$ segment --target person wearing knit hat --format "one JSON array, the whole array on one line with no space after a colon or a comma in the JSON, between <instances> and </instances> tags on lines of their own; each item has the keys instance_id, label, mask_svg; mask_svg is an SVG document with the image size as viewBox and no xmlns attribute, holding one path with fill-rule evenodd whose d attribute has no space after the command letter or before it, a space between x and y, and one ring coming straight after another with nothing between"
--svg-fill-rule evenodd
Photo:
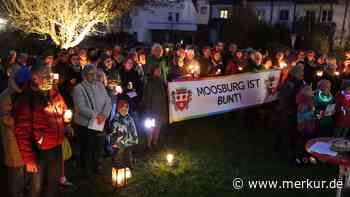
<instances>
[{"instance_id":1,"label":"person wearing knit hat","mask_svg":"<svg viewBox=\"0 0 350 197\"><path fill-rule=\"evenodd\" d=\"M336 137L347 137L348 133L350 129L350 80L343 80L342 85L341 91L338 93L335 99L336 107L335 128L336 126L335 133Z\"/></svg>"},{"instance_id":2,"label":"person wearing knit hat","mask_svg":"<svg viewBox=\"0 0 350 197\"><path fill-rule=\"evenodd\" d=\"M136 127L134 119L129 115L129 105L127 100L119 100L118 103L117 112L115 116L111 122L112 128L112 132L113 136L112 138L113 148L118 149L117 155L113 158L114 161L129 165L129 167L132 167L132 161L133 163L132 154L132 147L138 144L138 136Z\"/></svg>"}]
</instances>

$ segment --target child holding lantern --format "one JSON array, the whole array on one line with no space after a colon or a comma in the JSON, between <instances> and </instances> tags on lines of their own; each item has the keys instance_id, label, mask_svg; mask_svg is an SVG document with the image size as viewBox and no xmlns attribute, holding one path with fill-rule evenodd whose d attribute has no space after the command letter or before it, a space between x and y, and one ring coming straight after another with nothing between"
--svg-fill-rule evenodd
<instances>
[{"instance_id":1,"label":"child holding lantern","mask_svg":"<svg viewBox=\"0 0 350 197\"><path fill-rule=\"evenodd\" d=\"M127 162L131 166L133 160L132 157L132 147L138 143L138 136L137 131L134 120L129 114L129 103L125 100L119 100L117 107L117 112L114 118L111 123L112 127L113 143L113 148L118 149L118 153L114 158L115 161L125 163L123 162Z\"/></svg>"},{"instance_id":2,"label":"child holding lantern","mask_svg":"<svg viewBox=\"0 0 350 197\"><path fill-rule=\"evenodd\" d=\"M342 84L341 92L337 94L337 95L335 99L336 105L336 120L335 124L336 130L335 128L336 133L336 137L347 137L349 131L350 125L350 80L344 80Z\"/></svg>"}]
</instances>

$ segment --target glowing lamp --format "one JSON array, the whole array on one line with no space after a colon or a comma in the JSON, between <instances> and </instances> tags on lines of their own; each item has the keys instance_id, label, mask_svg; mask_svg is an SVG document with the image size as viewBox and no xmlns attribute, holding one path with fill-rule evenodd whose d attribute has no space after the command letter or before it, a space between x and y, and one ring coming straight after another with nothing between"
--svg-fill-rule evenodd
<instances>
[{"instance_id":1,"label":"glowing lamp","mask_svg":"<svg viewBox=\"0 0 350 197\"><path fill-rule=\"evenodd\" d=\"M70 109L66 110L65 111L63 117L65 123L70 123L72 120L73 114L72 110L68 110Z\"/></svg>"},{"instance_id":2,"label":"glowing lamp","mask_svg":"<svg viewBox=\"0 0 350 197\"><path fill-rule=\"evenodd\" d=\"M316 72L316 76L318 77L322 77L324 73L322 70L320 70Z\"/></svg>"},{"instance_id":3,"label":"glowing lamp","mask_svg":"<svg viewBox=\"0 0 350 197\"><path fill-rule=\"evenodd\" d=\"M132 176L131 171L128 167L120 168L116 167L112 167L112 186L115 188L122 188L127 186L128 185L128 181Z\"/></svg>"},{"instance_id":4,"label":"glowing lamp","mask_svg":"<svg viewBox=\"0 0 350 197\"><path fill-rule=\"evenodd\" d=\"M337 70L334 74L337 76L341 75L340 74L339 70L338 72Z\"/></svg>"},{"instance_id":5,"label":"glowing lamp","mask_svg":"<svg viewBox=\"0 0 350 197\"><path fill-rule=\"evenodd\" d=\"M238 71L243 71L243 67L241 66L239 66L238 69Z\"/></svg>"},{"instance_id":6,"label":"glowing lamp","mask_svg":"<svg viewBox=\"0 0 350 197\"><path fill-rule=\"evenodd\" d=\"M147 118L145 121L145 127L148 129L154 128L155 126L155 119L153 118Z\"/></svg>"},{"instance_id":7,"label":"glowing lamp","mask_svg":"<svg viewBox=\"0 0 350 197\"><path fill-rule=\"evenodd\" d=\"M215 74L221 74L221 69L217 69L217 73Z\"/></svg>"},{"instance_id":8,"label":"glowing lamp","mask_svg":"<svg viewBox=\"0 0 350 197\"><path fill-rule=\"evenodd\" d=\"M168 153L166 157L167 163L170 167L173 163L174 159L174 155L170 153Z\"/></svg>"}]
</instances>

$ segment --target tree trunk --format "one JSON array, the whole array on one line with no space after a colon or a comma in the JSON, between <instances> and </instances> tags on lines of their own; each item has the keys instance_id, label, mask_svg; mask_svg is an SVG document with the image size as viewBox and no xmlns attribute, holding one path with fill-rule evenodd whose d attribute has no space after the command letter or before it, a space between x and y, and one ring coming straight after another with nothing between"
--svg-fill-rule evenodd
<instances>
[{"instance_id":1,"label":"tree trunk","mask_svg":"<svg viewBox=\"0 0 350 197\"><path fill-rule=\"evenodd\" d=\"M345 30L345 25L347 17L348 10L349 6L349 0L346 0L345 3L345 8L343 21L342 26L341 36L340 45L341 46L343 45Z\"/></svg>"}]
</instances>

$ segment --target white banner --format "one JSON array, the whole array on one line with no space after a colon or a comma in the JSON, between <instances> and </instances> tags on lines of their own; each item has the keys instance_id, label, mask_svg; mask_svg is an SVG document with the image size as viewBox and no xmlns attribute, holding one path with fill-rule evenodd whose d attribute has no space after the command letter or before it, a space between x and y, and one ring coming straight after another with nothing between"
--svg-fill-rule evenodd
<instances>
[{"instance_id":1,"label":"white banner","mask_svg":"<svg viewBox=\"0 0 350 197\"><path fill-rule=\"evenodd\" d=\"M235 109L267 103L276 100L277 94L277 89L280 79L280 70L272 70L258 73L246 73L221 77L209 78L193 81L168 82L169 106L169 119L170 123L201 117L208 116L215 114L224 113Z\"/></svg>"}]
</instances>

